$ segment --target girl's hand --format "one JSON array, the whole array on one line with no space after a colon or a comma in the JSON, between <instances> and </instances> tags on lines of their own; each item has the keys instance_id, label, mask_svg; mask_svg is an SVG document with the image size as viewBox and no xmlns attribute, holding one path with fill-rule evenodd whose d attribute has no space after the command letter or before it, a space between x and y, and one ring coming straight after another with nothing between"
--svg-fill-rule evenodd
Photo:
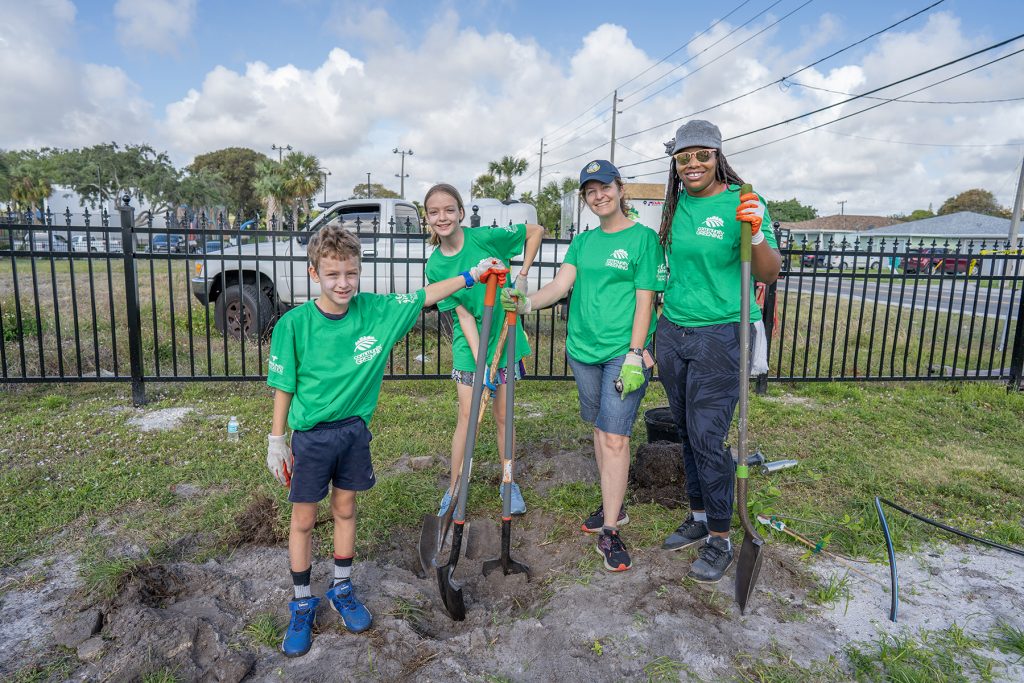
<instances>
[{"instance_id":1,"label":"girl's hand","mask_svg":"<svg viewBox=\"0 0 1024 683\"><path fill-rule=\"evenodd\" d=\"M496 274L507 274L509 269L501 260L493 257L489 257L482 260L475 266L468 271L471 276L477 283L489 275Z\"/></svg>"},{"instance_id":2,"label":"girl's hand","mask_svg":"<svg viewBox=\"0 0 1024 683\"><path fill-rule=\"evenodd\" d=\"M765 213L766 208L756 193L748 193L740 196L741 202L737 208L735 220L748 223L750 227L752 235L752 244L756 245L764 240L764 234L760 232Z\"/></svg>"}]
</instances>

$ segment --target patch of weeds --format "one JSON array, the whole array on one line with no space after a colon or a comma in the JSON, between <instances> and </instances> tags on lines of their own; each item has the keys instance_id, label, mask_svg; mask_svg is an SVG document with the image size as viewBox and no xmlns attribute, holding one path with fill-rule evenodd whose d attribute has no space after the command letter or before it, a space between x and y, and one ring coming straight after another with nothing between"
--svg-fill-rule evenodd
<instances>
[{"instance_id":1,"label":"patch of weeds","mask_svg":"<svg viewBox=\"0 0 1024 683\"><path fill-rule=\"evenodd\" d=\"M386 613L389 616L400 619L408 623L416 630L426 613L425 607L421 604L401 597L395 597L390 608Z\"/></svg>"},{"instance_id":2,"label":"patch of weeds","mask_svg":"<svg viewBox=\"0 0 1024 683\"><path fill-rule=\"evenodd\" d=\"M282 635L281 623L276 615L271 613L259 613L243 628L243 632L253 643L275 649L279 646Z\"/></svg>"},{"instance_id":3,"label":"patch of weeds","mask_svg":"<svg viewBox=\"0 0 1024 683\"><path fill-rule=\"evenodd\" d=\"M58 645L55 656L22 668L16 671L10 680L14 683L42 683L52 680L67 680L70 676L79 662L73 650Z\"/></svg>"},{"instance_id":4,"label":"patch of weeds","mask_svg":"<svg viewBox=\"0 0 1024 683\"><path fill-rule=\"evenodd\" d=\"M86 562L81 572L84 580L87 593L103 600L112 600L121 590L142 565L139 561L123 557L114 558L96 557Z\"/></svg>"},{"instance_id":5,"label":"patch of weeds","mask_svg":"<svg viewBox=\"0 0 1024 683\"><path fill-rule=\"evenodd\" d=\"M32 309L23 306L21 319L19 320L13 298L4 302L2 319L3 333L3 341L7 342L23 340L27 337L33 337L39 334L39 325Z\"/></svg>"},{"instance_id":6,"label":"patch of weeds","mask_svg":"<svg viewBox=\"0 0 1024 683\"><path fill-rule=\"evenodd\" d=\"M12 578L0 585L0 597L8 592L13 591L31 589L44 583L46 579L45 573L41 572L37 572L28 574L18 579Z\"/></svg>"},{"instance_id":7,"label":"patch of weeds","mask_svg":"<svg viewBox=\"0 0 1024 683\"><path fill-rule=\"evenodd\" d=\"M666 683L679 680L679 675L684 672L691 674L693 673L685 663L672 659L666 656L660 656L648 663L643 668L643 672L647 678L648 683Z\"/></svg>"},{"instance_id":8,"label":"patch of weeds","mask_svg":"<svg viewBox=\"0 0 1024 683\"><path fill-rule=\"evenodd\" d=\"M142 679L142 683L177 683L179 680L176 671L168 668L164 668L146 674Z\"/></svg>"},{"instance_id":9,"label":"patch of weeds","mask_svg":"<svg viewBox=\"0 0 1024 683\"><path fill-rule=\"evenodd\" d=\"M278 525L278 505L276 500L263 493L258 493L253 496L248 506L234 517L234 530L227 534L224 542L230 547L238 547L244 545L274 545L283 540L285 536Z\"/></svg>"},{"instance_id":10,"label":"patch of weeds","mask_svg":"<svg viewBox=\"0 0 1024 683\"><path fill-rule=\"evenodd\" d=\"M51 394L44 396L41 402L41 407L52 410L60 409L64 407L68 404L68 400L66 396L55 394Z\"/></svg>"},{"instance_id":11,"label":"patch of weeds","mask_svg":"<svg viewBox=\"0 0 1024 683\"><path fill-rule=\"evenodd\" d=\"M841 669L839 662L832 656L822 662L815 662L805 668L794 661L791 654L783 649L773 640L763 655L757 658L748 654L740 654L738 658L740 665L738 672L739 680L754 683L802 683L809 681L824 683L836 683L848 681L850 676Z\"/></svg>"},{"instance_id":12,"label":"patch of weeds","mask_svg":"<svg viewBox=\"0 0 1024 683\"><path fill-rule=\"evenodd\" d=\"M703 590L699 592L699 599L709 610L723 617L727 616L730 612L729 608L733 600L724 593L714 589L712 590Z\"/></svg>"},{"instance_id":13,"label":"patch of weeds","mask_svg":"<svg viewBox=\"0 0 1024 683\"><path fill-rule=\"evenodd\" d=\"M576 565L576 583L585 586L589 585L602 559L598 556L588 553L579 559Z\"/></svg>"},{"instance_id":14,"label":"patch of weeds","mask_svg":"<svg viewBox=\"0 0 1024 683\"><path fill-rule=\"evenodd\" d=\"M919 630L916 637L912 634L893 635L882 633L878 640L864 648L855 645L847 648L847 656L858 680L877 681L898 681L932 683L949 681L992 680L993 660L980 653L981 642L963 631L961 627L954 622L948 629L937 631Z\"/></svg>"},{"instance_id":15,"label":"patch of weeds","mask_svg":"<svg viewBox=\"0 0 1024 683\"><path fill-rule=\"evenodd\" d=\"M482 679L484 683L512 683L512 679L507 677L494 674L484 673Z\"/></svg>"},{"instance_id":16,"label":"patch of weeds","mask_svg":"<svg viewBox=\"0 0 1024 683\"><path fill-rule=\"evenodd\" d=\"M1005 653L1018 656L1018 662L1024 660L1024 630L1013 626L1007 622L1001 620L995 626L993 635L990 638L990 642L1001 651Z\"/></svg>"},{"instance_id":17,"label":"patch of weeds","mask_svg":"<svg viewBox=\"0 0 1024 683\"><path fill-rule=\"evenodd\" d=\"M641 613L638 612L633 614L633 621L634 625L638 628L643 628L647 626L649 622L649 619Z\"/></svg>"},{"instance_id":18,"label":"patch of weeds","mask_svg":"<svg viewBox=\"0 0 1024 683\"><path fill-rule=\"evenodd\" d=\"M604 647L599 639L595 639L590 647L591 651L595 653L599 657L603 655L604 651Z\"/></svg>"},{"instance_id":19,"label":"patch of weeds","mask_svg":"<svg viewBox=\"0 0 1024 683\"><path fill-rule=\"evenodd\" d=\"M820 584L808 593L808 597L816 604L824 606L830 605L842 599L846 601L847 607L851 597L849 575L844 575L841 579L834 574L829 577L827 584Z\"/></svg>"},{"instance_id":20,"label":"patch of weeds","mask_svg":"<svg viewBox=\"0 0 1024 683\"><path fill-rule=\"evenodd\" d=\"M540 507L546 511L579 519L581 512L595 509L602 502L599 484L588 484L577 482L573 482L558 486L550 490L546 498L540 501Z\"/></svg>"}]
</instances>

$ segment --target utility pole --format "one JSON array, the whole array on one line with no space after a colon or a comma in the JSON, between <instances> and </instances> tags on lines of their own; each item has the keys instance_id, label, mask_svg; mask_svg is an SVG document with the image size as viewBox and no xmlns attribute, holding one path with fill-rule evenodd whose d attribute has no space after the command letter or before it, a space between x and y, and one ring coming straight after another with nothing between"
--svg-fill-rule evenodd
<instances>
[{"instance_id":1,"label":"utility pole","mask_svg":"<svg viewBox=\"0 0 1024 683\"><path fill-rule=\"evenodd\" d=\"M404 171L404 160L406 155L413 156L413 150L399 150L397 147L393 149L393 153L401 155L401 172L395 176L400 178L400 195L404 200L404 179L409 176Z\"/></svg>"},{"instance_id":2,"label":"utility pole","mask_svg":"<svg viewBox=\"0 0 1024 683\"><path fill-rule=\"evenodd\" d=\"M537 202L539 199L541 192L543 169L543 158L544 142L543 137L540 142L540 157L538 169L538 177Z\"/></svg>"},{"instance_id":3,"label":"utility pole","mask_svg":"<svg viewBox=\"0 0 1024 683\"><path fill-rule=\"evenodd\" d=\"M367 172L367 199L372 197L371 174L370 172Z\"/></svg>"},{"instance_id":4,"label":"utility pole","mask_svg":"<svg viewBox=\"0 0 1024 683\"><path fill-rule=\"evenodd\" d=\"M318 169L323 179L323 189L324 203L328 202L327 201L327 176L331 176L332 172L325 168L321 167Z\"/></svg>"},{"instance_id":5,"label":"utility pole","mask_svg":"<svg viewBox=\"0 0 1024 683\"><path fill-rule=\"evenodd\" d=\"M271 149L277 151L279 156L279 163L283 162L282 161L282 155L284 150L290 151L294 148L289 144L285 146L279 146L275 144L271 144Z\"/></svg>"},{"instance_id":6,"label":"utility pole","mask_svg":"<svg viewBox=\"0 0 1024 683\"><path fill-rule=\"evenodd\" d=\"M841 223L844 230L845 228L845 220L844 216L845 204L849 200L842 200L837 202L841 207L841 217L843 217Z\"/></svg>"},{"instance_id":7,"label":"utility pole","mask_svg":"<svg viewBox=\"0 0 1024 683\"><path fill-rule=\"evenodd\" d=\"M1016 249L1021 218L1021 214L1024 203L1024 159L1022 159L1021 168L1021 172L1018 181L1017 189L1011 219L1010 229L1008 238L1010 249Z\"/></svg>"},{"instance_id":8,"label":"utility pole","mask_svg":"<svg viewBox=\"0 0 1024 683\"><path fill-rule=\"evenodd\" d=\"M614 166L615 160L616 127L617 115L618 112L617 107L618 103L622 101L617 96L617 90L615 90L613 94L612 113L611 138L610 151L610 156L609 160Z\"/></svg>"}]
</instances>

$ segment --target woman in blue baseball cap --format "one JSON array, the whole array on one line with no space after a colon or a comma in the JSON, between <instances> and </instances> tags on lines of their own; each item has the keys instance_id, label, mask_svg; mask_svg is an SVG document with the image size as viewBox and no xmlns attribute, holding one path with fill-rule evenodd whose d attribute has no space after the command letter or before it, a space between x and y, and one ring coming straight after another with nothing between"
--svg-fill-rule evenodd
<instances>
[{"instance_id":1,"label":"woman in blue baseball cap","mask_svg":"<svg viewBox=\"0 0 1024 683\"><path fill-rule=\"evenodd\" d=\"M652 310L655 293L665 288L664 253L655 231L628 218L624 184L616 167L603 159L589 162L580 172L580 198L600 220L599 229L583 232L573 240L554 280L528 297L518 290L502 290L502 307L522 314L548 307L563 299L571 287L573 292L569 313L566 351L578 389L581 417L593 425L595 455L601 479L602 504L583 522L582 531L599 534L597 549L609 571L629 570L632 562L617 529L629 519L623 507L630 459L629 437L654 364L649 347L655 327Z\"/></svg>"},{"instance_id":2,"label":"woman in blue baseball cap","mask_svg":"<svg viewBox=\"0 0 1024 683\"><path fill-rule=\"evenodd\" d=\"M659 236L667 252L669 275L659 327L657 354L660 374L681 439L690 514L664 542L663 549L675 550L699 544L698 557L690 567L689 578L710 584L720 580L735 556L728 536L732 517L735 467L730 453L724 446L739 397L740 234L743 229L752 231L752 272L755 280L771 284L776 280L782 263L773 232L760 226L772 224L763 199L756 194L740 195L742 180L730 166L722 151L722 138L718 127L708 121L692 120L681 126L666 147L670 160L665 204ZM750 321L761 320L761 310L751 300Z\"/></svg>"}]
</instances>

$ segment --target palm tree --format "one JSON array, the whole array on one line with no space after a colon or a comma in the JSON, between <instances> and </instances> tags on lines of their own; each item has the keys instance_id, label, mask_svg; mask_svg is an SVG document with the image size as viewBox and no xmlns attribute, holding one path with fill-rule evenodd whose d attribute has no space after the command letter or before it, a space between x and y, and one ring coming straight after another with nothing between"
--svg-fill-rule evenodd
<instances>
[{"instance_id":1,"label":"palm tree","mask_svg":"<svg viewBox=\"0 0 1024 683\"><path fill-rule=\"evenodd\" d=\"M34 224L35 210L52 194L52 186L49 180L33 169L25 168L18 168L11 172L9 190L11 198L20 210L30 211Z\"/></svg>"},{"instance_id":2,"label":"palm tree","mask_svg":"<svg viewBox=\"0 0 1024 683\"><path fill-rule=\"evenodd\" d=\"M278 209L283 208L288 198L288 193L286 189L286 179L281 164L268 158L258 161L255 168L256 173L253 183L254 192L266 202L267 209L266 213L267 217L278 217Z\"/></svg>"},{"instance_id":3,"label":"palm tree","mask_svg":"<svg viewBox=\"0 0 1024 683\"><path fill-rule=\"evenodd\" d=\"M484 173L477 177L474 181L471 187L471 197L491 197L503 200L507 200L511 198L514 192L515 186L513 181L501 179L500 180L490 173Z\"/></svg>"},{"instance_id":4,"label":"palm tree","mask_svg":"<svg viewBox=\"0 0 1024 683\"><path fill-rule=\"evenodd\" d=\"M299 152L291 152L283 160L284 188L291 203L293 228L297 228L300 208L305 208L308 214L312 198L322 187L323 177L320 172L320 163L317 157Z\"/></svg>"}]
</instances>

